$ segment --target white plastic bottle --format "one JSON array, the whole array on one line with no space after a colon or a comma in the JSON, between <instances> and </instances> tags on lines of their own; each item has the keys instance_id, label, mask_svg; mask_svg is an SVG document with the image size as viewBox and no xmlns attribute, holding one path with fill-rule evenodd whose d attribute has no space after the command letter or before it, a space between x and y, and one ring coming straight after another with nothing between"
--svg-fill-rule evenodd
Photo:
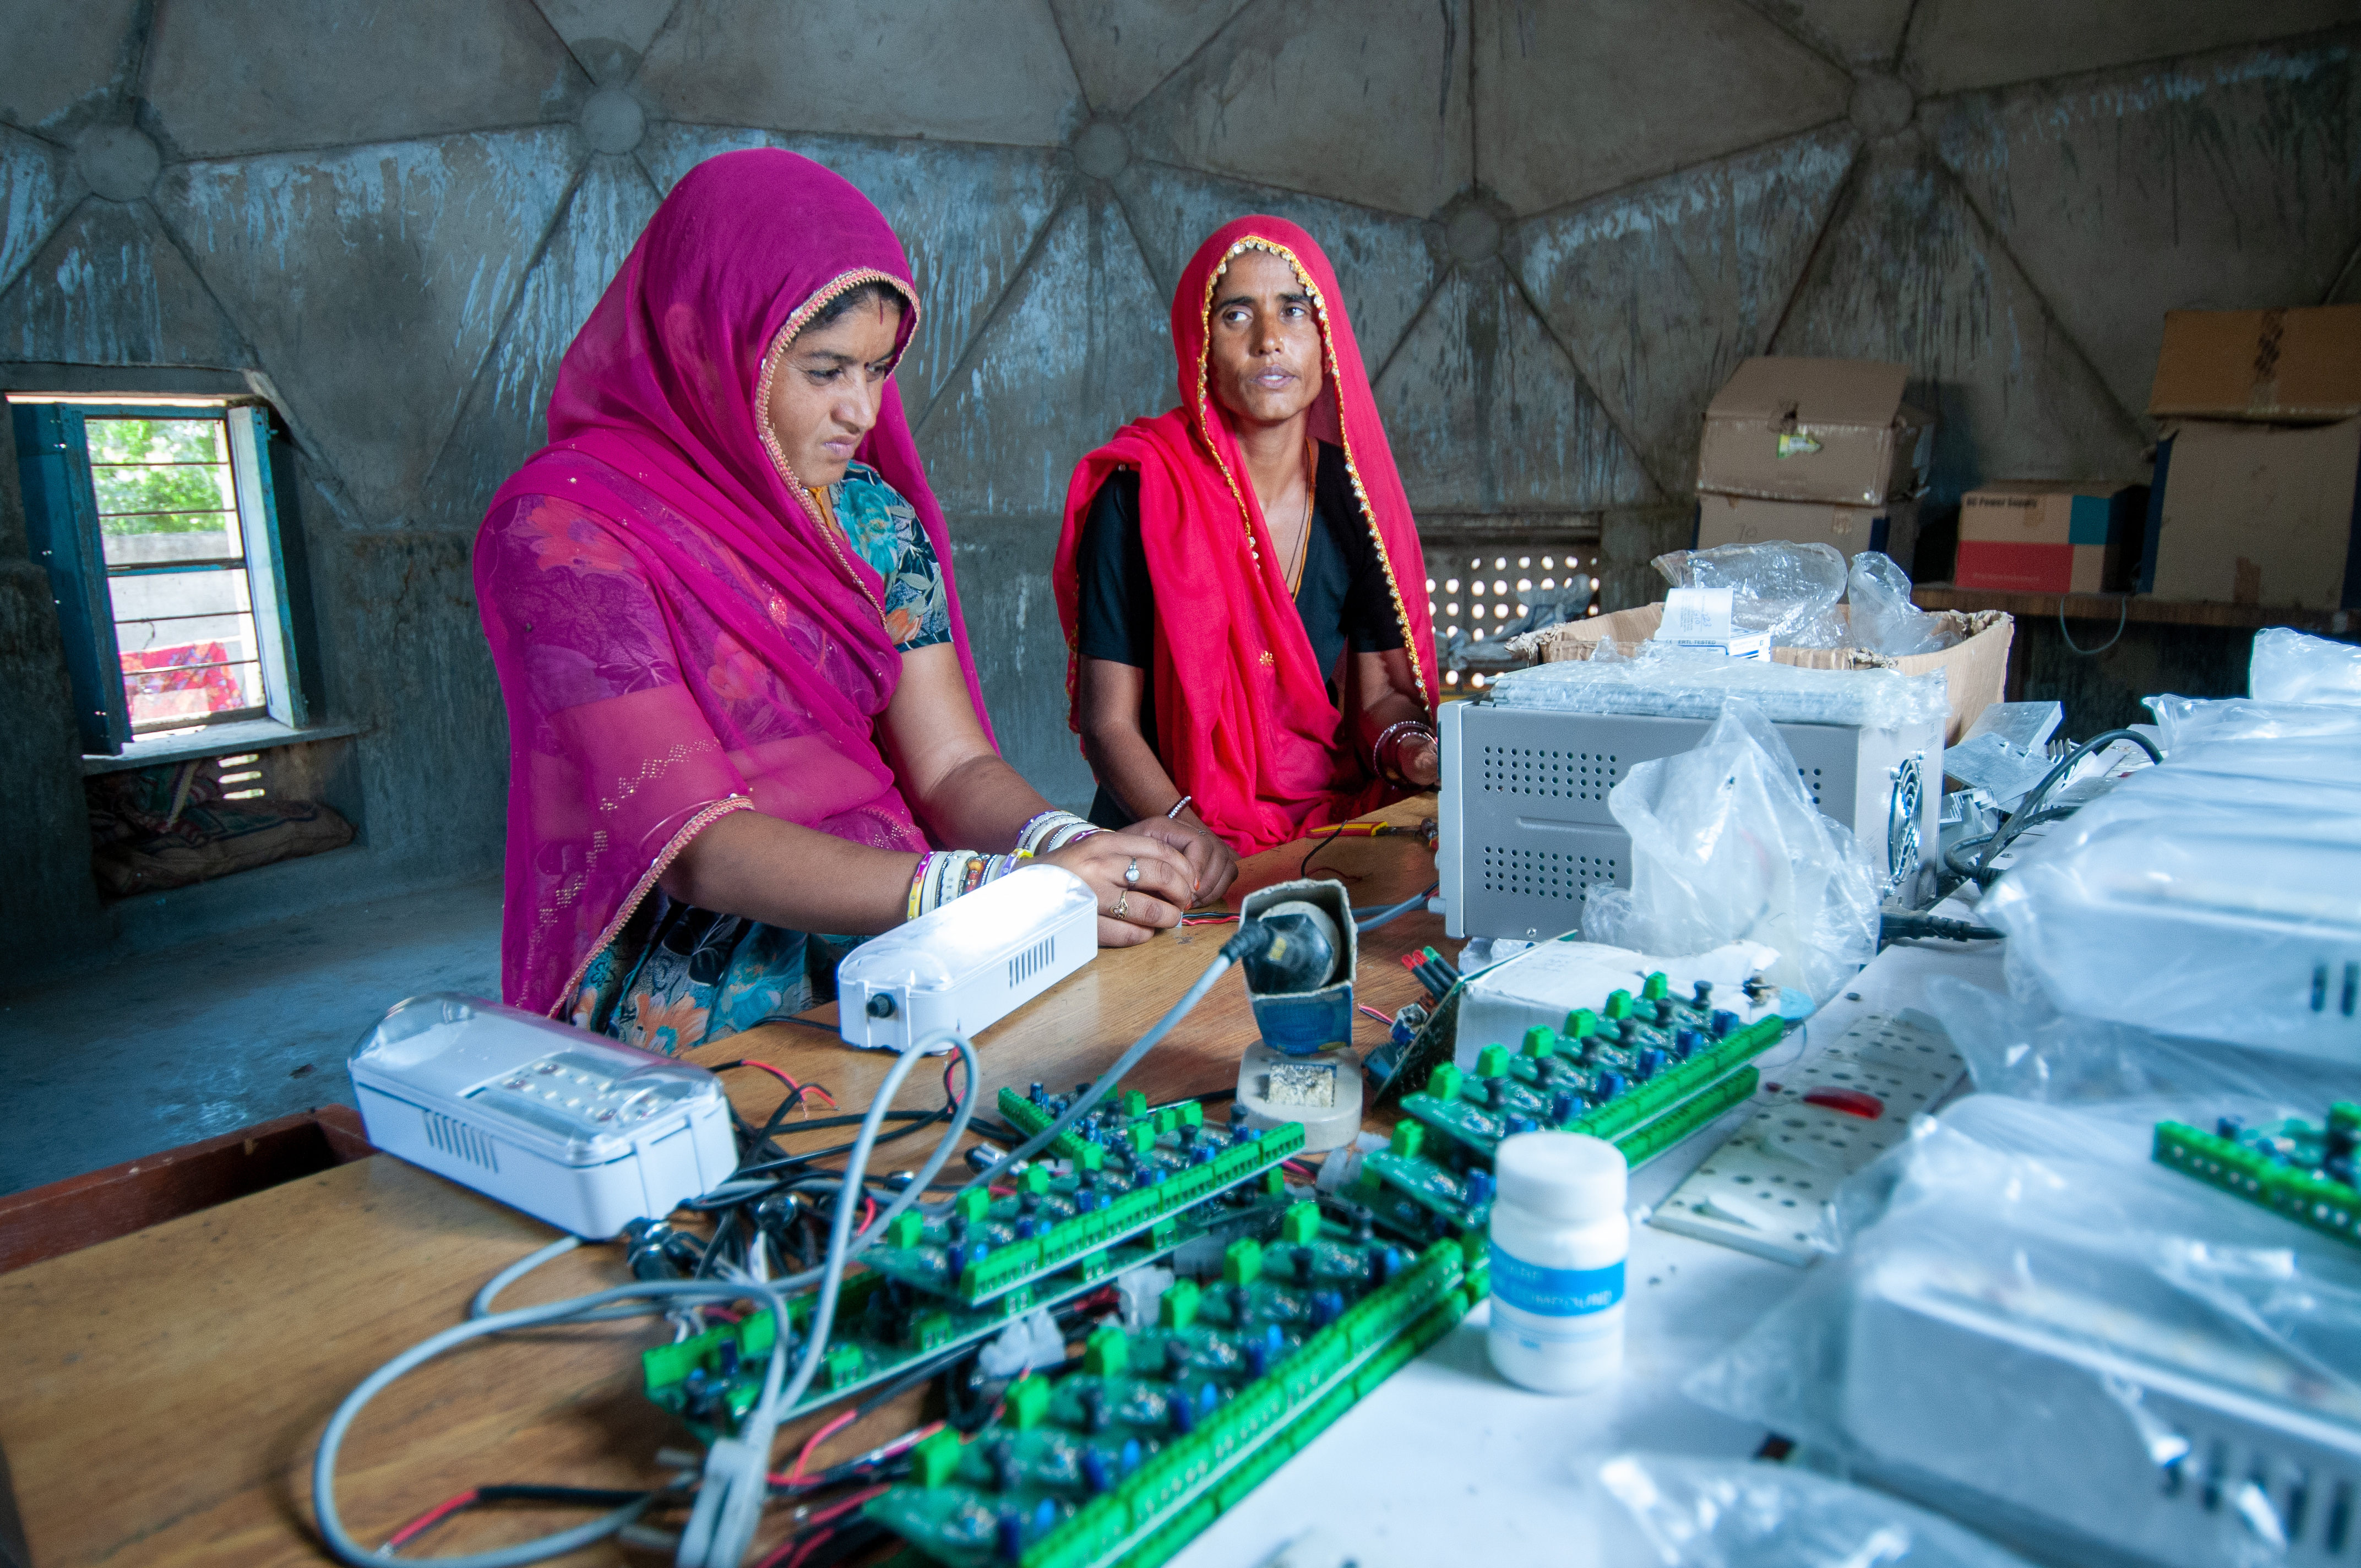
<instances>
[{"instance_id":1,"label":"white plastic bottle","mask_svg":"<svg viewBox=\"0 0 2361 1568\"><path fill-rule=\"evenodd\" d=\"M1488 1348L1495 1367L1513 1383L1542 1392L1574 1393L1597 1387L1612 1377L1621 1365L1624 1323L1624 1276L1631 1230L1624 1212L1628 1172L1623 1156L1610 1144L1592 1136L1538 1130L1509 1137L1499 1144L1495 1166L1499 1188L1489 1222L1490 1321Z\"/></svg>"}]
</instances>

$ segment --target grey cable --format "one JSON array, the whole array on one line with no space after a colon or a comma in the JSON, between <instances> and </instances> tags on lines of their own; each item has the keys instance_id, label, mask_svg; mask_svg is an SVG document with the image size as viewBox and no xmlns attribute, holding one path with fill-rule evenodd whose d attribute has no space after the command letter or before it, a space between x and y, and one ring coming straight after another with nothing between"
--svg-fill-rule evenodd
<instances>
[{"instance_id":1,"label":"grey cable","mask_svg":"<svg viewBox=\"0 0 2361 1568\"><path fill-rule=\"evenodd\" d=\"M570 1530L492 1552L426 1560L398 1557L364 1547L345 1530L335 1498L335 1464L346 1435L363 1407L400 1376L458 1344L500 1332L549 1323L652 1315L663 1301L745 1299L767 1306L784 1330L788 1293L817 1282L825 1286L791 1390L785 1378L786 1332L777 1333L765 1369L764 1387L748 1422L763 1421L752 1497L741 1490L731 1499L759 1516L769 1444L782 1411L792 1408L815 1377L845 1264L920 1195L964 1135L977 1095L978 1060L972 1042L957 1035L919 1042L901 1055L878 1091L846 1167L846 1185L855 1191L893 1093L927 1048L946 1039L963 1055L971 1090L918 1178L856 1238L849 1237L852 1204L839 1202L828 1258L821 1267L768 1284L716 1279L646 1281L497 1314L488 1310L500 1292L522 1276L581 1245L578 1237L564 1236L500 1271L471 1301L471 1316L396 1356L365 1378L334 1412L315 1453L313 1484L314 1511L323 1541L338 1559L357 1568L414 1568L423 1560L441 1568L517 1568L579 1549L612 1535L639 1518L653 1498L635 1502ZM727 1547L729 1538L709 1528L725 1520L708 1519L708 1554L697 1559L711 1568L734 1568L743 1554L745 1536L727 1558L709 1555L709 1547Z\"/></svg>"},{"instance_id":2,"label":"grey cable","mask_svg":"<svg viewBox=\"0 0 2361 1568\"><path fill-rule=\"evenodd\" d=\"M2037 817L2050 790L2084 757L2114 740L2130 740L2147 751L2153 762L2161 763L2164 755L2151 740L2131 729L2116 729L2104 731L2073 749L2053 767L2024 798L2017 810L1993 836L1990 843L1976 863L1977 879L1981 885L1983 874L1991 872L1995 860Z\"/></svg>"},{"instance_id":3,"label":"grey cable","mask_svg":"<svg viewBox=\"0 0 2361 1568\"><path fill-rule=\"evenodd\" d=\"M1356 931L1365 933L1377 929L1413 909L1424 905L1431 894L1423 893L1401 903L1377 911L1365 919L1356 919L1355 923Z\"/></svg>"},{"instance_id":4,"label":"grey cable","mask_svg":"<svg viewBox=\"0 0 2361 1568\"><path fill-rule=\"evenodd\" d=\"M2060 594L2058 605L2058 621L2062 639L2072 652L2084 657L2093 657L2109 650L2119 642L2127 626L2128 601L2132 595L2125 591L2120 602L2118 626L2114 634L2108 641L2094 648L2085 649L2077 644L2068 629L2065 609L2067 595Z\"/></svg>"}]
</instances>

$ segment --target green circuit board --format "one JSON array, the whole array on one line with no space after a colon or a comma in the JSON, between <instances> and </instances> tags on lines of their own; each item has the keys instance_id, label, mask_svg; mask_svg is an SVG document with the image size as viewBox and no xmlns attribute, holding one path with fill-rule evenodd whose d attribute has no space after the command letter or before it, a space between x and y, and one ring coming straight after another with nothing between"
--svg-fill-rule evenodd
<instances>
[{"instance_id":1,"label":"green circuit board","mask_svg":"<svg viewBox=\"0 0 2361 1568\"><path fill-rule=\"evenodd\" d=\"M2338 1102L2322 1125L2293 1118L2253 1128L2224 1117L2211 1133L2175 1121L2157 1124L2152 1156L2156 1161L2346 1242L2361 1245L2361 1191L2356 1189L2356 1144L2361 1137L2361 1106Z\"/></svg>"},{"instance_id":2,"label":"green circuit board","mask_svg":"<svg viewBox=\"0 0 2361 1568\"><path fill-rule=\"evenodd\" d=\"M1297 1124L1265 1129L1207 1125L1200 1104L1191 1101L1159 1132L1155 1119L1132 1123L1108 1142L1082 1142L1067 1175L1055 1174L1046 1162L996 1173L992 1188L975 1187L959 1194L949 1215L930 1218L910 1209L898 1215L884 1239L862 1255L865 1266L918 1288L975 1305L1072 1267L1101 1275L1123 1265L1106 1255L1115 1245L1139 1236L1152 1256L1186 1240L1185 1210L1276 1167L1301 1149L1304 1132Z\"/></svg>"},{"instance_id":3,"label":"green circuit board","mask_svg":"<svg viewBox=\"0 0 2361 1568\"><path fill-rule=\"evenodd\" d=\"M1306 1202L1288 1210L1271 1238L1231 1243L1218 1285L1180 1280L1163 1295L1158 1325L1137 1334L1104 1327L1089 1338L1082 1366L1061 1377L1028 1377L1010 1387L1001 1415L970 1440L946 1430L915 1450L913 1478L866 1504L867 1513L933 1559L961 1568L1004 1563L1054 1568L1119 1563L1142 1568L1169 1557L1373 1387L1455 1324L1485 1288L1481 1236L1441 1240L1414 1254L1389 1242L1354 1237Z\"/></svg>"}]
</instances>

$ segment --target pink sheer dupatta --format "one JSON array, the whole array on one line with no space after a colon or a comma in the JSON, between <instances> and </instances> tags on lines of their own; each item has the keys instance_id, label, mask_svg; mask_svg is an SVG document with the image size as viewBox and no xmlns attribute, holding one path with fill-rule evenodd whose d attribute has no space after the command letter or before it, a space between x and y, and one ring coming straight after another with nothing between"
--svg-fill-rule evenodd
<instances>
[{"instance_id":1,"label":"pink sheer dupatta","mask_svg":"<svg viewBox=\"0 0 2361 1568\"><path fill-rule=\"evenodd\" d=\"M593 956L612 940L682 848L719 817L746 808L880 849L929 848L878 748L874 727L898 685L902 656L884 629L878 576L831 534L758 418L774 351L835 295L871 280L901 292L905 346L918 312L906 257L882 215L850 182L798 155L768 149L723 155L694 169L664 203L561 364L550 411L550 441L496 495L475 546L478 602L509 709L511 768L502 959L502 994L513 1005L564 1015ZM954 643L988 736L943 523L891 382L878 421L858 454L915 506L944 570Z\"/></svg>"}]
</instances>

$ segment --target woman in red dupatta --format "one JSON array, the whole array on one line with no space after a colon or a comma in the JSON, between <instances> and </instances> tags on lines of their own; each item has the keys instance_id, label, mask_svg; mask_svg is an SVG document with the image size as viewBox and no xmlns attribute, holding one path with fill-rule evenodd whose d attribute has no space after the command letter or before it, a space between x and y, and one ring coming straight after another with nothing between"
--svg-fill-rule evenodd
<instances>
[{"instance_id":1,"label":"woman in red dupatta","mask_svg":"<svg viewBox=\"0 0 2361 1568\"><path fill-rule=\"evenodd\" d=\"M701 163L668 195L561 364L549 412L551 442L498 492L477 542L475 584L511 718L511 746L502 965L506 1000L657 1049L677 1050L807 1005L805 932L874 934L1036 857L1081 875L1100 896L1102 942L1122 945L1178 923L1209 857L1176 828L1104 834L1049 806L994 750L950 567L952 552L890 377L919 313L904 251L877 209L840 176L792 153L763 148Z\"/></svg>"},{"instance_id":2,"label":"woman in red dupatta","mask_svg":"<svg viewBox=\"0 0 2361 1568\"><path fill-rule=\"evenodd\" d=\"M1182 274L1171 310L1180 406L1127 426L1075 470L1053 580L1070 649L1071 718L1103 787L1093 820L1157 815L1188 796L1191 821L1242 855L1357 815L1436 779L1433 639L1420 543L1333 270L1320 247L1294 224L1257 214L1227 224L1201 247ZM1217 893L1235 866L1225 853L1207 886Z\"/></svg>"}]
</instances>

